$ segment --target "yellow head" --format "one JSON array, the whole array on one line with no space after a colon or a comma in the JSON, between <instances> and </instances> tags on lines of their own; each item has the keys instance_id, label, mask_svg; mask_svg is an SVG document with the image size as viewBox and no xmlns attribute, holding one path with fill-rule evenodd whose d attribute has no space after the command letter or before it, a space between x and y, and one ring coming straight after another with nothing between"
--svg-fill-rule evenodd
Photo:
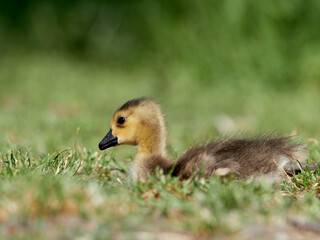
<instances>
[{"instance_id":1,"label":"yellow head","mask_svg":"<svg viewBox=\"0 0 320 240\"><path fill-rule=\"evenodd\" d=\"M166 136L167 135L162 112L158 104L147 98L137 98L127 102L116 111L111 121L109 131L99 144L99 149L103 150L116 145L138 145L140 151L151 153L158 153L165 150Z\"/></svg>"}]
</instances>

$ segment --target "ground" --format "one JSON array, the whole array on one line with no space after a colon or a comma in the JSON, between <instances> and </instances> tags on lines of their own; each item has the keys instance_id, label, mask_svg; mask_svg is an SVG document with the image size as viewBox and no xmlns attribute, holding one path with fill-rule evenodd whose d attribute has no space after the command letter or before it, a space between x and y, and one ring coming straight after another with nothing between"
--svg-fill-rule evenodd
<instances>
[{"instance_id":1,"label":"ground","mask_svg":"<svg viewBox=\"0 0 320 240\"><path fill-rule=\"evenodd\" d=\"M149 96L159 101L166 115L169 135L168 150L173 157L177 156L190 146L221 136L238 135L250 136L272 131L293 136L292 141L304 143L310 150L309 162L320 161L320 155L318 118L320 114L317 104L319 100L318 88L303 82L299 88L279 90L259 82L239 80L231 85L227 82L206 83L194 80L188 73L187 69L180 69L180 73L168 68L165 75L158 76L144 68L134 70L113 68L93 62L84 62L65 56L28 53L20 56L11 55L1 59L0 72L1 87L0 92L0 127L1 131L0 146L0 237L8 239L209 239L213 237L220 239L290 239L319 238L320 206L319 172L304 171L300 174L275 185L262 180L254 181L208 179L193 179L183 182L157 172L145 183L132 182L127 173L135 151L134 147L125 146L109 149L103 152L97 150L97 145L109 128L108 124L114 111L126 101L134 97Z\"/></svg>"}]
</instances>

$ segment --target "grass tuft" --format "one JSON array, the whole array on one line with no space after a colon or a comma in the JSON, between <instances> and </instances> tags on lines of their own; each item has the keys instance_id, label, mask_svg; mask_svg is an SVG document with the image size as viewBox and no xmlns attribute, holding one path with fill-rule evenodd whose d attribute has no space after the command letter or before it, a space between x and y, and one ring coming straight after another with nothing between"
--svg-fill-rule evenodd
<instances>
[{"instance_id":1,"label":"grass tuft","mask_svg":"<svg viewBox=\"0 0 320 240\"><path fill-rule=\"evenodd\" d=\"M205 180L195 175L190 179L182 181L169 175L165 176L159 168L154 174L149 176L149 181L145 183L133 182L128 176L129 161L115 161L115 155L90 150L78 147L71 149L65 149L49 154L38 155L29 149L12 151L0 154L0 175L2 180L0 184L0 235L8 239L19 239L19 237L58 239L70 236L84 236L88 234L95 238L101 236L129 238L143 233L147 235L156 232L163 234L181 234L185 237L205 238L224 235L232 237L249 232L252 226L291 226L292 216L302 215L309 221L320 221L319 188L320 172L307 169L289 179L283 181L280 188L262 179L258 180L251 179L247 181L213 178ZM314 145L310 155L310 161L314 161L320 150Z\"/></svg>"}]
</instances>

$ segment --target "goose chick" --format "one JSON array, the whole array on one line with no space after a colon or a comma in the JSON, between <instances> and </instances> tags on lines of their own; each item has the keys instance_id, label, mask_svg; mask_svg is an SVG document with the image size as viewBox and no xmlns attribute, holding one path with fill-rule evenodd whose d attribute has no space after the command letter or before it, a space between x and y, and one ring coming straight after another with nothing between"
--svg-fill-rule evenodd
<instances>
[{"instance_id":1,"label":"goose chick","mask_svg":"<svg viewBox=\"0 0 320 240\"><path fill-rule=\"evenodd\" d=\"M166 150L166 143L167 133L163 114L158 104L147 98L137 98L127 102L116 111L111 121L109 131L99 144L99 149L102 150L115 146L122 145L136 145L138 149L131 167L130 172L133 179L142 181L146 181L148 174L153 172L157 166L162 168L165 174L170 172L173 176L179 176L183 179L188 178L196 171L202 171L207 178L215 175L222 176L228 176L233 174L241 178L246 179L251 176L257 176L263 174L278 178L284 173L284 170L292 171L292 162L295 160L303 161L308 157L308 152L306 148L299 144L289 144L288 138L275 138L269 137L257 139L227 139L214 141L202 146L195 147L188 150L174 162L169 157Z\"/></svg>"}]
</instances>

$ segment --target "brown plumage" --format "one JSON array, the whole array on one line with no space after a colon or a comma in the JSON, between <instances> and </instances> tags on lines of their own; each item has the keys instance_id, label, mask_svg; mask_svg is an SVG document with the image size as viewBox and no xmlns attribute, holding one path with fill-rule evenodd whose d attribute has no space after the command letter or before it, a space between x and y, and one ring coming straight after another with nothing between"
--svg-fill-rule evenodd
<instances>
[{"instance_id":1,"label":"brown plumage","mask_svg":"<svg viewBox=\"0 0 320 240\"><path fill-rule=\"evenodd\" d=\"M158 104L151 100L146 98L139 98L128 101L115 112L110 124L110 130L100 143L98 147L102 150L113 146L125 144L139 146L130 171L132 178L138 180L145 181L148 174L152 173L156 167L162 168L165 174L170 173L174 176L179 176L183 179L188 178L196 171L203 172L206 178L216 175L221 176L229 176L233 174L238 177L245 179L251 176L256 176L265 175L270 177L275 180L284 175L285 171L289 173L300 169L295 160L302 162L308 158L308 151L302 144L290 144L288 138L264 137L252 139L225 139L214 141L202 146L194 147L188 150L178 158L175 162L170 159L166 151L166 142L167 132L165 126L164 117ZM311 168L316 168L316 166L311 165Z\"/></svg>"}]
</instances>

